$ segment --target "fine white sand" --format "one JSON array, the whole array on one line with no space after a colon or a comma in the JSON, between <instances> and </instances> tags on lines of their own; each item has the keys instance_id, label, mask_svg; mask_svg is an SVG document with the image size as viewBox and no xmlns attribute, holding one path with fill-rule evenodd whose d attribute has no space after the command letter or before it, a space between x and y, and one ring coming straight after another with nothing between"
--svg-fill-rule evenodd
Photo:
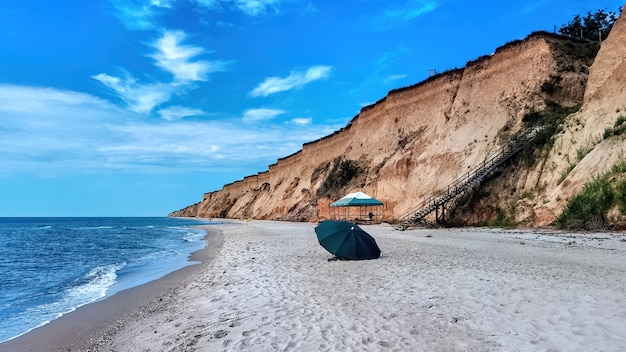
<instances>
[{"instance_id":1,"label":"fine white sand","mask_svg":"<svg viewBox=\"0 0 626 352\"><path fill-rule=\"evenodd\" d=\"M622 234L576 234L480 229L456 229L395 231L387 224L363 226L377 241L382 251L381 259L366 261L328 261L332 256L318 244L314 231L315 224L262 221L238 221L215 226L225 235L222 248L214 261L190 280L102 334L92 348L99 351L572 351L626 351L626 236Z\"/></svg>"},{"instance_id":2,"label":"fine white sand","mask_svg":"<svg viewBox=\"0 0 626 352\"><path fill-rule=\"evenodd\" d=\"M626 234L572 234L543 231L509 231L486 229L422 229L399 232L385 224L363 226L377 241L382 251L381 259L366 261L328 261L332 256L318 244L314 231L315 224L265 221L231 221L210 227L223 231L223 241L214 259L138 309L120 317L107 327L80 339L62 350L99 351L579 351L626 351Z\"/></svg>"}]
</instances>

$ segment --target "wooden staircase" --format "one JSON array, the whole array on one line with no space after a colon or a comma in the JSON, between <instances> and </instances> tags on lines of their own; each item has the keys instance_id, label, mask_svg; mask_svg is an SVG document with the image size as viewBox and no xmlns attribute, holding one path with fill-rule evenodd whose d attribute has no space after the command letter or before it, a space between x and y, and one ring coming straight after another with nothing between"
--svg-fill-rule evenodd
<instances>
[{"instance_id":1,"label":"wooden staircase","mask_svg":"<svg viewBox=\"0 0 626 352\"><path fill-rule=\"evenodd\" d=\"M529 146L532 142L540 133L542 129L538 128L533 130L513 139L496 152L462 176L458 178L448 185L444 192L436 195L432 195L422 203L408 210L399 217L399 224L393 227L402 231L411 226L422 224L430 226L435 226L444 222L446 210L449 210L460 195L477 185L488 176L497 168L512 157ZM426 217L435 211L435 222L427 220Z\"/></svg>"}]
</instances>

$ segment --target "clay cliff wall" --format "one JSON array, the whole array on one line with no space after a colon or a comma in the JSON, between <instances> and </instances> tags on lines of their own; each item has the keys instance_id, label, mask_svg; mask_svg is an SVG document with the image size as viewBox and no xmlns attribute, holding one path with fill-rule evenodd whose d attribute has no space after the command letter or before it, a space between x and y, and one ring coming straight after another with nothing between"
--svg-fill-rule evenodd
<instances>
[{"instance_id":1,"label":"clay cliff wall","mask_svg":"<svg viewBox=\"0 0 626 352\"><path fill-rule=\"evenodd\" d=\"M205 194L201 202L169 215L185 216L272 219L314 221L330 217L328 204L349 192L363 191L385 202L384 219L390 221L452 181L499 148L524 127L523 117L530 112L545 109L547 101L566 106L572 106L595 99L584 95L592 59L577 56L578 48L587 44L545 33L534 33L524 40L510 43L496 50L494 54L469 62L465 68L448 71L413 86L395 90L373 105L364 108L345 128L319 140L305 144L300 152L279 160L266 171L226 185L220 190ZM526 188L537 188L537 178L548 178L541 167L533 165L523 172L525 177L515 179L521 192ZM342 165L352 165L354 174L348 181L337 178ZM544 86L556 77L560 77L560 89L546 93ZM485 220L466 212L463 219L469 223ZM600 91L607 83L598 82L596 91ZM513 196L508 194L509 199L497 199L501 202L510 202ZM544 213L554 212L560 205L556 204L553 209ZM540 205L529 205L539 211ZM532 210L532 222L537 214Z\"/></svg>"}]
</instances>

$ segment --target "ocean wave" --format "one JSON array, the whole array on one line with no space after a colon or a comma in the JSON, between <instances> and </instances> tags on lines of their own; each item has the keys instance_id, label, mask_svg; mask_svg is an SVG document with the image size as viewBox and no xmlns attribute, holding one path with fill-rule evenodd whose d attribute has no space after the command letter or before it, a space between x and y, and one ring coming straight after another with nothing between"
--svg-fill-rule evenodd
<instances>
[{"instance_id":1,"label":"ocean wave","mask_svg":"<svg viewBox=\"0 0 626 352\"><path fill-rule=\"evenodd\" d=\"M88 226L72 228L72 230L93 230L108 229L112 229L116 227L112 226L104 225L102 226Z\"/></svg>"},{"instance_id":2,"label":"ocean wave","mask_svg":"<svg viewBox=\"0 0 626 352\"><path fill-rule=\"evenodd\" d=\"M206 235L207 234L203 231L197 231L193 232L186 232L183 236L183 240L187 242L200 242Z\"/></svg>"},{"instance_id":3,"label":"ocean wave","mask_svg":"<svg viewBox=\"0 0 626 352\"><path fill-rule=\"evenodd\" d=\"M150 263L158 263L170 254L169 249L165 248L164 249L146 254L133 260L133 266L143 268Z\"/></svg>"},{"instance_id":4,"label":"ocean wave","mask_svg":"<svg viewBox=\"0 0 626 352\"><path fill-rule=\"evenodd\" d=\"M0 254L5 258L0 273L1 290L0 301L0 341L25 333L81 306L104 298L122 290L156 279L170 272L190 264L188 260L189 254L205 246L203 241L204 231L189 228L199 222L167 218L159 219L129 218L54 218L12 219L2 218L0 222Z\"/></svg>"},{"instance_id":5,"label":"ocean wave","mask_svg":"<svg viewBox=\"0 0 626 352\"><path fill-rule=\"evenodd\" d=\"M60 317L77 309L82 306L93 302L105 296L110 287L116 283L117 276L117 272L124 267L126 263L97 266L82 277L74 282L72 286L68 288L59 299L52 302L37 305L27 309L23 312L13 317L9 321L13 320L16 324L28 324L29 327L24 326L24 330L15 325L15 335L8 337L8 340L15 338L44 325ZM39 320L33 322L33 318Z\"/></svg>"},{"instance_id":6,"label":"ocean wave","mask_svg":"<svg viewBox=\"0 0 626 352\"><path fill-rule=\"evenodd\" d=\"M127 263L122 263L118 264L113 264L95 267L78 281L78 284L68 289L67 296L70 301L79 301L89 303L106 296L106 294L109 288L116 283L117 275L118 271L125 267Z\"/></svg>"}]
</instances>

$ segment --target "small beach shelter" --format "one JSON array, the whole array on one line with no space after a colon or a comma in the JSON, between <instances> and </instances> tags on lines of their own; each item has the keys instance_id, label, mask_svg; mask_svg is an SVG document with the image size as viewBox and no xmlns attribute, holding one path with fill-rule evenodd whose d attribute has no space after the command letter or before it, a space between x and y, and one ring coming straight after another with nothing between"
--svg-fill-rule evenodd
<instances>
[{"instance_id":1,"label":"small beach shelter","mask_svg":"<svg viewBox=\"0 0 626 352\"><path fill-rule=\"evenodd\" d=\"M362 192L355 192L349 194L338 200L330 204L330 206L333 210L332 215L334 219L349 220L368 220L372 221L376 219L382 219L384 207L384 203Z\"/></svg>"},{"instance_id":2,"label":"small beach shelter","mask_svg":"<svg viewBox=\"0 0 626 352\"><path fill-rule=\"evenodd\" d=\"M379 258L381 252L374 238L358 226L349 222L343 221L322 221L315 229L319 244L332 254L341 259L358 260Z\"/></svg>"}]
</instances>

